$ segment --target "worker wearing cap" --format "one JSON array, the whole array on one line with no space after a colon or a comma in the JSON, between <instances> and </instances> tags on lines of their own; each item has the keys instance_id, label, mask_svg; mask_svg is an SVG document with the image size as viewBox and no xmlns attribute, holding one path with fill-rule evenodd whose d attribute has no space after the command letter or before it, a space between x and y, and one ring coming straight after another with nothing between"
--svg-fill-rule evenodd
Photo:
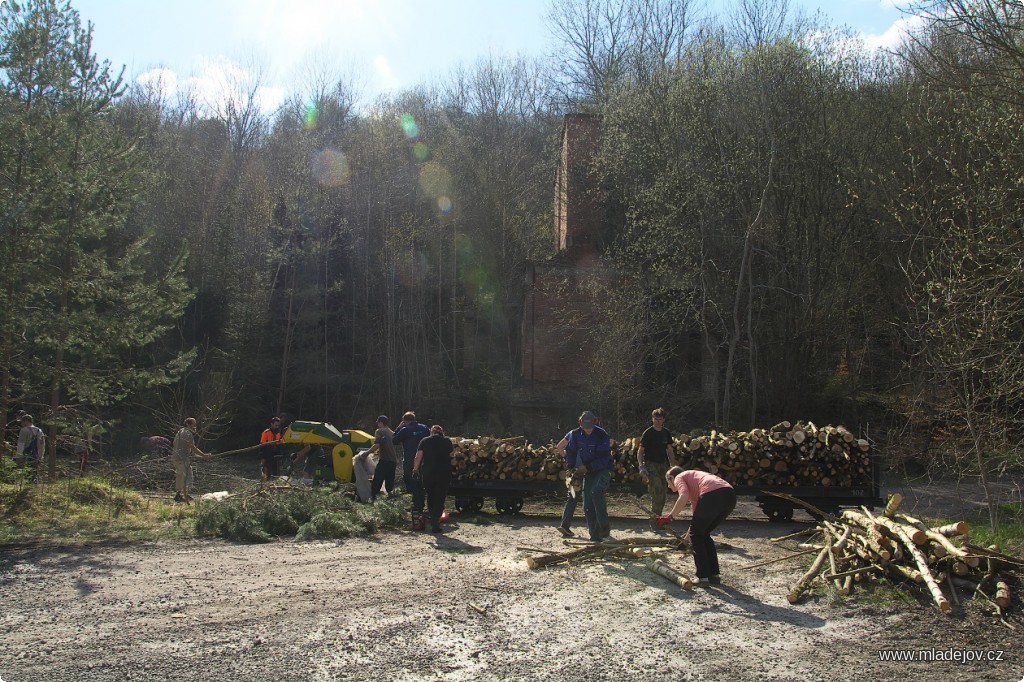
<instances>
[{"instance_id":1,"label":"worker wearing cap","mask_svg":"<svg viewBox=\"0 0 1024 682\"><path fill-rule=\"evenodd\" d=\"M413 476L420 478L425 492L430 529L431 533L441 533L440 523L451 478L451 465L450 460L454 447L452 441L445 436L443 428L436 424L431 426L430 435L422 440L416 453L413 468Z\"/></svg>"},{"instance_id":2,"label":"worker wearing cap","mask_svg":"<svg viewBox=\"0 0 1024 682\"><path fill-rule=\"evenodd\" d=\"M387 416L381 414L376 421L376 430L374 434L374 442L367 454L378 453L378 459L371 485L371 503L380 492L383 485L388 495L394 492L397 463L397 457L393 439L395 434L389 427L389 420Z\"/></svg>"},{"instance_id":3,"label":"worker wearing cap","mask_svg":"<svg viewBox=\"0 0 1024 682\"><path fill-rule=\"evenodd\" d=\"M565 454L568 475L583 475L583 503L590 539L594 541L601 541L610 537L610 522L607 511L606 492L609 485L614 464L611 452L611 442L609 434L597 424L598 420L595 414L588 410L581 414L578 421L579 428L572 430L555 446L558 451Z\"/></svg>"}]
</instances>

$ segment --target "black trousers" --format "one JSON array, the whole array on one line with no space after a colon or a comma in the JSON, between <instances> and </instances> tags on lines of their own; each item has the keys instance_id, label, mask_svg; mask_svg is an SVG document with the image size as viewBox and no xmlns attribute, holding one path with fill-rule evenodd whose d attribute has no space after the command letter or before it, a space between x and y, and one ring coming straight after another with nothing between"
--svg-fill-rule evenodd
<instances>
[{"instance_id":1,"label":"black trousers","mask_svg":"<svg viewBox=\"0 0 1024 682\"><path fill-rule=\"evenodd\" d=\"M443 511L449 487L450 475L434 474L427 472L423 472L422 484L426 499L427 513L431 529L438 527L440 523L440 518Z\"/></svg>"},{"instance_id":2,"label":"black trousers","mask_svg":"<svg viewBox=\"0 0 1024 682\"><path fill-rule=\"evenodd\" d=\"M278 450L277 446L264 447L262 452L263 462L263 472L268 479L279 476L278 461Z\"/></svg>"},{"instance_id":3,"label":"black trousers","mask_svg":"<svg viewBox=\"0 0 1024 682\"><path fill-rule=\"evenodd\" d=\"M382 483L388 494L394 493L397 462L381 461L376 465L374 476L371 482L371 501L375 499L380 492Z\"/></svg>"},{"instance_id":4,"label":"black trousers","mask_svg":"<svg viewBox=\"0 0 1024 682\"><path fill-rule=\"evenodd\" d=\"M424 494L423 487L420 481L412 475L415 455L406 453L403 462L403 479L406 489L412 496L412 511L417 512L422 512L424 508Z\"/></svg>"},{"instance_id":5,"label":"black trousers","mask_svg":"<svg viewBox=\"0 0 1024 682\"><path fill-rule=\"evenodd\" d=\"M690 536L692 544L697 578L708 578L720 574L717 550L711 536L715 528L734 510L737 499L735 490L731 488L723 488L709 492L698 499L690 527Z\"/></svg>"}]
</instances>

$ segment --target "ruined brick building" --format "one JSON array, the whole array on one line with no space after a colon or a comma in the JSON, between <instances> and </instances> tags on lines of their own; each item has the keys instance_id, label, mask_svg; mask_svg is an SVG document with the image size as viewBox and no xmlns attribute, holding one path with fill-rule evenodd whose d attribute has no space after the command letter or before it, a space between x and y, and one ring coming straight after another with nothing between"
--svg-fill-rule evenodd
<instances>
[{"instance_id":1,"label":"ruined brick building","mask_svg":"<svg viewBox=\"0 0 1024 682\"><path fill-rule=\"evenodd\" d=\"M600 322L575 287L581 278L599 270L603 211L596 195L597 183L593 167L600 143L601 129L599 117L585 114L570 114L565 117L561 141L561 153L555 181L554 218L555 255L547 261L531 263L527 269L521 333L521 386L517 396L517 408L524 416L524 430L531 431L531 415L550 421L553 412L566 421L556 429L572 423L569 416L581 411L580 397L591 377L589 327Z\"/></svg>"},{"instance_id":2,"label":"ruined brick building","mask_svg":"<svg viewBox=\"0 0 1024 682\"><path fill-rule=\"evenodd\" d=\"M580 292L579 285L594 276L613 281L622 276L601 260L602 236L609 233L608 219L600 195L595 165L601 142L601 121L599 117L585 114L565 115L561 139L561 152L555 180L553 233L554 255L548 260L532 263L527 267L520 339L521 383L515 396L515 412L521 416L520 432L537 433L544 428L557 430L572 426L581 409L601 410L600 406L588 404L588 389L595 380L592 359L596 351L593 340L600 332L604 311L591 309L590 298ZM702 376L713 364L702 359L700 339L695 336L671 371L673 378L698 395L708 395L713 376Z\"/></svg>"}]
</instances>

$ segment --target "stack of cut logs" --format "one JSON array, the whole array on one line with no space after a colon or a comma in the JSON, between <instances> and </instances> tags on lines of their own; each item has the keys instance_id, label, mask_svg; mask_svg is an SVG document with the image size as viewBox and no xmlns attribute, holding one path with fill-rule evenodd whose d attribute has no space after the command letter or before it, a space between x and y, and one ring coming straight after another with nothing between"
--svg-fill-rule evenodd
<instances>
[{"instance_id":1,"label":"stack of cut logs","mask_svg":"<svg viewBox=\"0 0 1024 682\"><path fill-rule=\"evenodd\" d=\"M843 426L816 427L812 422L792 422L784 421L768 429L755 428L747 432L725 434L714 431L706 436L680 438L678 452L688 465L720 476L735 485L828 486L846 487L871 483L871 447L868 441L857 438Z\"/></svg>"},{"instance_id":2,"label":"stack of cut logs","mask_svg":"<svg viewBox=\"0 0 1024 682\"><path fill-rule=\"evenodd\" d=\"M563 477L559 474L564 470L564 458L557 453L553 444L538 446L523 442L523 437L501 439L485 436L474 439L453 437L452 474L456 479L467 480L555 481Z\"/></svg>"},{"instance_id":3,"label":"stack of cut logs","mask_svg":"<svg viewBox=\"0 0 1024 682\"><path fill-rule=\"evenodd\" d=\"M916 583L926 588L937 607L947 613L964 595L968 598L976 595L991 604L1000 615L1011 603L1010 584L1016 584L1024 570L1024 560L1001 553L997 546L983 547L971 544L966 538L968 526L963 522L932 528L920 520L898 511L903 496L896 494L891 497L884 511L877 515L865 510L844 510L841 517L824 519L812 531L819 540L801 545L817 555L809 570L794 584L788 595L789 603L796 603L816 579L834 585L840 594L849 594L856 583L885 578L895 581Z\"/></svg>"},{"instance_id":4,"label":"stack of cut logs","mask_svg":"<svg viewBox=\"0 0 1024 682\"><path fill-rule=\"evenodd\" d=\"M714 431L707 435L693 436L685 435L675 440L674 447L682 465L715 473L736 485L758 485L844 487L868 484L871 480L871 445L842 426L817 427L811 422L790 422L786 421L767 429L756 428L749 431L725 433ZM473 439L453 437L455 448L452 459L454 478L465 480L555 481L560 479L565 463L552 444L539 446L526 443L522 437L500 439L486 436ZM638 483L641 479L635 456L639 437L613 442L612 450L615 462L614 480L619 483Z\"/></svg>"}]
</instances>

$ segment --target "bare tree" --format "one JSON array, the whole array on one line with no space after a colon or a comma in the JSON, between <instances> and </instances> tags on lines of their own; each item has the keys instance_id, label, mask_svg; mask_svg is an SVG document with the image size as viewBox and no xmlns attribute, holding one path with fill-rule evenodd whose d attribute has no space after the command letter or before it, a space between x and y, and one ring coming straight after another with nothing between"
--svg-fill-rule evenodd
<instances>
[{"instance_id":1,"label":"bare tree","mask_svg":"<svg viewBox=\"0 0 1024 682\"><path fill-rule=\"evenodd\" d=\"M682 51L687 30L692 23L691 0L553 0L546 19L562 51L559 56L561 73L565 83L567 100L571 101L605 103L613 86L626 81L645 80L658 67L673 63Z\"/></svg>"}]
</instances>

